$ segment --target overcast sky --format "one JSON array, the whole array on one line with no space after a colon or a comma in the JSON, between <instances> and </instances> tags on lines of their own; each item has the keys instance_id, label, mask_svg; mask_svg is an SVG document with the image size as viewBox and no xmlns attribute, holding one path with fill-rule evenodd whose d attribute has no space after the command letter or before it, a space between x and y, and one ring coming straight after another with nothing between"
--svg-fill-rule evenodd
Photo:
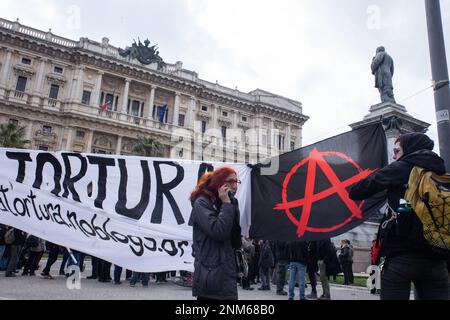
<instances>
[{"instance_id":1,"label":"overcast sky","mask_svg":"<svg viewBox=\"0 0 450 320\"><path fill-rule=\"evenodd\" d=\"M350 129L347 125L361 120L368 112L370 106L381 101L369 67L377 46L383 45L395 61L394 92L397 102L404 105L412 116L432 124L428 133L437 143L437 132L433 92L431 88L413 96L431 85L431 72L425 14L424 0L304 0L165 0L129 1L6 0L2 0L0 17L12 20L20 18L21 23L42 30L52 29L54 34L77 40L82 36L98 41L107 36L112 45L123 48L139 37L159 45L160 56L168 63L183 61L183 67L198 72L200 78L246 92L259 88L299 101L303 104L303 113L311 117L304 127L304 146ZM442 0L441 7L447 51L449 56L450 0Z\"/></svg>"}]
</instances>

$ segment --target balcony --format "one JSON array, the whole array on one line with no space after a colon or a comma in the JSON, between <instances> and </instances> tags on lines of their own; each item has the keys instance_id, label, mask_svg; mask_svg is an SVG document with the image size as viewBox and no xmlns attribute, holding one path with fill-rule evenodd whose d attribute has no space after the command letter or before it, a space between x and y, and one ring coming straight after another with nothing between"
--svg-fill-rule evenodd
<instances>
[{"instance_id":1,"label":"balcony","mask_svg":"<svg viewBox=\"0 0 450 320\"><path fill-rule=\"evenodd\" d=\"M12 90L9 95L9 101L19 103L27 103L28 101L29 96L27 93L22 91Z\"/></svg>"},{"instance_id":2,"label":"balcony","mask_svg":"<svg viewBox=\"0 0 450 320\"><path fill-rule=\"evenodd\" d=\"M57 137L56 133L52 132L42 131L44 130L38 130L37 132L36 130L34 137L36 142L38 142L46 144L55 144L57 141Z\"/></svg>"},{"instance_id":3,"label":"balcony","mask_svg":"<svg viewBox=\"0 0 450 320\"><path fill-rule=\"evenodd\" d=\"M61 108L61 101L55 99L49 98L45 98L44 101L44 108L48 108L54 110L60 110Z\"/></svg>"}]
</instances>

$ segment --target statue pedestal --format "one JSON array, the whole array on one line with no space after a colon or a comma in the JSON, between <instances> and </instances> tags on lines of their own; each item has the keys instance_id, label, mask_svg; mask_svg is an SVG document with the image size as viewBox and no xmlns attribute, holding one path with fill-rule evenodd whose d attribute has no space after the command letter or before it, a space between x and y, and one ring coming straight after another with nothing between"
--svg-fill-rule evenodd
<instances>
[{"instance_id":1,"label":"statue pedestal","mask_svg":"<svg viewBox=\"0 0 450 320\"><path fill-rule=\"evenodd\" d=\"M363 120L349 125L353 129L369 124L377 122L382 122L385 129L388 142L388 150L389 160L392 156L392 148L397 137L403 133L420 132L425 132L430 125L427 123L412 117L407 111L405 106L391 102L378 103L380 104L373 105L369 108L370 113L364 116Z\"/></svg>"},{"instance_id":2,"label":"statue pedestal","mask_svg":"<svg viewBox=\"0 0 450 320\"><path fill-rule=\"evenodd\" d=\"M383 102L385 103L381 103L374 105L372 105L369 110L371 112L363 118L368 119L381 116L395 111L400 113L407 114L407 112L406 108L402 105L396 103L390 102Z\"/></svg>"}]
</instances>

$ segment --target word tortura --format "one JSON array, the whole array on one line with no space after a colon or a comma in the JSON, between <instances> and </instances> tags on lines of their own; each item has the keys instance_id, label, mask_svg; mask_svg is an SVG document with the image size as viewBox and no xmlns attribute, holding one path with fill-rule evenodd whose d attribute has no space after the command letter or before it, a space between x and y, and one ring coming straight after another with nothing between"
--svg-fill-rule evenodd
<instances>
[{"instance_id":1,"label":"word tortura","mask_svg":"<svg viewBox=\"0 0 450 320\"><path fill-rule=\"evenodd\" d=\"M51 153L37 153L35 160L36 169L33 174L34 178L33 187L40 190L43 180L43 174L44 166L50 165L54 170L53 178L54 186L51 193L58 197L69 198L70 194L74 201L81 202L77 183L88 173L88 166L96 166L98 171L97 188L98 192L94 201L95 208L102 209L107 193L107 188L111 188L111 184L108 184L108 170L118 166L120 174L120 181L117 192L117 201L115 205L115 210L117 214L139 221L150 202L151 180L149 161L140 159L140 165L142 173L142 185L140 199L137 205L132 208L127 208L127 186L129 178L126 160L90 155L85 156L77 153L60 153L63 163ZM156 199L151 218L151 224L161 224L163 211L164 196L167 200L179 226L185 222L179 207L171 191L183 181L185 174L183 166L173 161L157 161L152 161L156 180ZM27 164L34 162L29 152L6 152L7 159L18 161L18 167L16 181L22 184L27 174L31 174L27 168ZM167 168L176 169L175 178L168 182L163 182L162 170ZM197 172L199 178L204 172L215 170L211 164L201 163ZM73 172L74 161L78 161L79 172Z\"/></svg>"}]
</instances>

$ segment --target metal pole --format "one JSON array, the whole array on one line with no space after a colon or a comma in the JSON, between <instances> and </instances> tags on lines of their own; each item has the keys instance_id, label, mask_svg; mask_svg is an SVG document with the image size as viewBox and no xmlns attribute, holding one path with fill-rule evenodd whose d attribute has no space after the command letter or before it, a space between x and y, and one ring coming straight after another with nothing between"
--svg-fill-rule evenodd
<instances>
[{"instance_id":1,"label":"metal pole","mask_svg":"<svg viewBox=\"0 0 450 320\"><path fill-rule=\"evenodd\" d=\"M445 160L447 172L450 172L450 93L448 71L447 65L440 7L440 0L425 0L425 4L429 44L432 72L432 76L434 88L434 96L437 121L438 135L440 151L440 156Z\"/></svg>"}]
</instances>

